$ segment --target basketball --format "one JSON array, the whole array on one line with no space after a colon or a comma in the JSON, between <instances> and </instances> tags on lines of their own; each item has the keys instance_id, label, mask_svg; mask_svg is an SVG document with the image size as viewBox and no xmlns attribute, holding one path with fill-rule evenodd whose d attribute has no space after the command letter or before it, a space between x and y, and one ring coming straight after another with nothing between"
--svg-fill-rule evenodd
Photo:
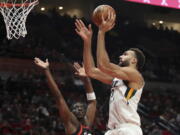
<instances>
[{"instance_id":1,"label":"basketball","mask_svg":"<svg viewBox=\"0 0 180 135\"><path fill-rule=\"evenodd\" d=\"M112 13L116 14L114 8L110 7L112 6L106 5L100 5L94 9L92 16L92 20L95 25L99 26L102 22L102 14L104 18L106 20L108 16L109 11L114 12Z\"/></svg>"}]
</instances>

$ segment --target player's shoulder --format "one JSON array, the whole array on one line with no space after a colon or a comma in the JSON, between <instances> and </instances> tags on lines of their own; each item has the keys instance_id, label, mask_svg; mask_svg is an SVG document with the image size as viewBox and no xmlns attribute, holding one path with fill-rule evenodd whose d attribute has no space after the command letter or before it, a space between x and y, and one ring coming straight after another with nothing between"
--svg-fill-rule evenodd
<instances>
[{"instance_id":1,"label":"player's shoulder","mask_svg":"<svg viewBox=\"0 0 180 135\"><path fill-rule=\"evenodd\" d=\"M131 67L121 67L121 70L128 73L128 72L131 73L136 73L140 72L136 69Z\"/></svg>"},{"instance_id":2,"label":"player's shoulder","mask_svg":"<svg viewBox=\"0 0 180 135\"><path fill-rule=\"evenodd\" d=\"M142 77L142 76L141 72L134 68L130 67L122 67L121 70L125 72L127 74L133 77L143 78Z\"/></svg>"},{"instance_id":3,"label":"player's shoulder","mask_svg":"<svg viewBox=\"0 0 180 135\"><path fill-rule=\"evenodd\" d=\"M128 75L130 79L127 81L132 82L133 82L137 84L139 87L143 87L145 84L144 78L141 72L138 70L134 68L130 67L122 67L122 68Z\"/></svg>"}]
</instances>

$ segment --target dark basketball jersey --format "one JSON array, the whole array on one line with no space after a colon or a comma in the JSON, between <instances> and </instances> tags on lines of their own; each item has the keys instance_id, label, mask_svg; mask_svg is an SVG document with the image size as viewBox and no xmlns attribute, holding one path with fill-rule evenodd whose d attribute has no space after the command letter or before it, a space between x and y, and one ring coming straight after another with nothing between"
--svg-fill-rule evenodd
<instances>
[{"instance_id":1,"label":"dark basketball jersey","mask_svg":"<svg viewBox=\"0 0 180 135\"><path fill-rule=\"evenodd\" d=\"M93 133L90 128L85 126L81 125L79 129L78 129L76 133L72 134L73 135L93 135Z\"/></svg>"}]
</instances>

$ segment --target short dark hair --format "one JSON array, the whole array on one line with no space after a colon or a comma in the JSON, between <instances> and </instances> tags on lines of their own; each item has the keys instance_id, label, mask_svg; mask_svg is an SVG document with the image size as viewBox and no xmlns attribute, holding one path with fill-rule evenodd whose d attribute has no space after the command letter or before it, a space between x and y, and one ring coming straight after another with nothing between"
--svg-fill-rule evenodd
<instances>
[{"instance_id":1,"label":"short dark hair","mask_svg":"<svg viewBox=\"0 0 180 135\"><path fill-rule=\"evenodd\" d=\"M136 48L131 48L128 50L134 51L137 59L137 68L140 72L144 66L145 62L145 55L144 54L140 49Z\"/></svg>"},{"instance_id":2,"label":"short dark hair","mask_svg":"<svg viewBox=\"0 0 180 135\"><path fill-rule=\"evenodd\" d=\"M86 104L84 102L80 101L76 102L72 104L71 104L70 108L72 109L70 110L73 110L75 105L79 103L82 104L84 109L86 108Z\"/></svg>"}]
</instances>

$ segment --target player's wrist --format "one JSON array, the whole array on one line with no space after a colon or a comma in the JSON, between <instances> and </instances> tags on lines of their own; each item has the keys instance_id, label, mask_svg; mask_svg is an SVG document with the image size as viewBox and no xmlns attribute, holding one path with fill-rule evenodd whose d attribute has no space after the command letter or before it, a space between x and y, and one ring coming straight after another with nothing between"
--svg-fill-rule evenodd
<instances>
[{"instance_id":1,"label":"player's wrist","mask_svg":"<svg viewBox=\"0 0 180 135\"><path fill-rule=\"evenodd\" d=\"M83 39L84 43L87 44L91 44L91 38L87 38L89 39Z\"/></svg>"},{"instance_id":2,"label":"player's wrist","mask_svg":"<svg viewBox=\"0 0 180 135\"><path fill-rule=\"evenodd\" d=\"M87 99L88 101L95 100L96 100L96 96L94 92L89 92L91 93L86 93Z\"/></svg>"},{"instance_id":3,"label":"player's wrist","mask_svg":"<svg viewBox=\"0 0 180 135\"><path fill-rule=\"evenodd\" d=\"M82 79L80 80L84 82L87 81L87 77L85 76L79 76L80 79Z\"/></svg>"},{"instance_id":4,"label":"player's wrist","mask_svg":"<svg viewBox=\"0 0 180 135\"><path fill-rule=\"evenodd\" d=\"M82 76L82 80L88 82L90 82L90 78L88 76L84 76L83 78Z\"/></svg>"},{"instance_id":5,"label":"player's wrist","mask_svg":"<svg viewBox=\"0 0 180 135\"><path fill-rule=\"evenodd\" d=\"M45 70L43 71L49 71L49 66L47 67L42 68Z\"/></svg>"},{"instance_id":6,"label":"player's wrist","mask_svg":"<svg viewBox=\"0 0 180 135\"><path fill-rule=\"evenodd\" d=\"M100 34L104 34L103 35L107 32L103 29L99 29L98 33Z\"/></svg>"}]
</instances>

